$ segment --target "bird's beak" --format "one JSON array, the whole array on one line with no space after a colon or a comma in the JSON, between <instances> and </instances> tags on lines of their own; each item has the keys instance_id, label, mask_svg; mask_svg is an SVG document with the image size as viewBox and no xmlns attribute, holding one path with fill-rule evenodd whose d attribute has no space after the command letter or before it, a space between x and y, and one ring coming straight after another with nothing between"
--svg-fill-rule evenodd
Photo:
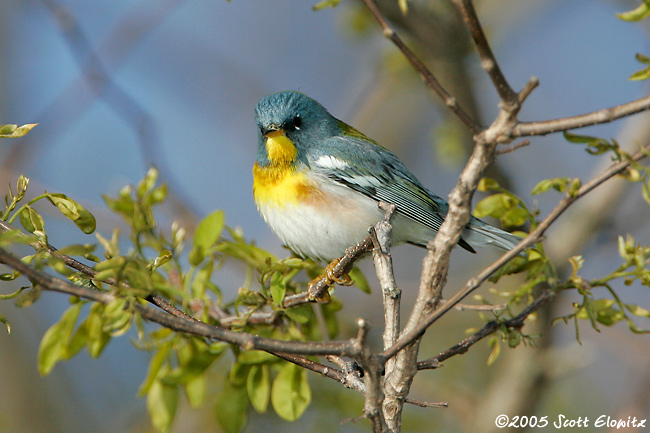
<instances>
[{"instance_id":1,"label":"bird's beak","mask_svg":"<svg viewBox=\"0 0 650 433\"><path fill-rule=\"evenodd\" d=\"M283 163L292 162L296 159L297 153L297 149L291 140L287 137L282 129L274 129L265 133L267 154L269 159L273 163Z\"/></svg>"},{"instance_id":2,"label":"bird's beak","mask_svg":"<svg viewBox=\"0 0 650 433\"><path fill-rule=\"evenodd\" d=\"M269 131L264 134L264 137L269 138L275 138L281 136L285 136L285 134L283 130L281 129L274 129Z\"/></svg>"}]
</instances>

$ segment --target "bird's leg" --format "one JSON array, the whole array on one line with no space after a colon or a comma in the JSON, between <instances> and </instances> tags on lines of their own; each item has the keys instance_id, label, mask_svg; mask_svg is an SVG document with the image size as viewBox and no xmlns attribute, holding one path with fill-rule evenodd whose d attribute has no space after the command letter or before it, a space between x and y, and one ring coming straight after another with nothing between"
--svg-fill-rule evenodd
<instances>
[{"instance_id":1,"label":"bird's leg","mask_svg":"<svg viewBox=\"0 0 650 433\"><path fill-rule=\"evenodd\" d=\"M345 286L349 286L353 285L353 281L347 272L341 275L342 276L337 276L335 270L336 267L343 258L337 258L332 261L326 266L324 274L328 280L339 285Z\"/></svg>"},{"instance_id":2,"label":"bird's leg","mask_svg":"<svg viewBox=\"0 0 650 433\"><path fill-rule=\"evenodd\" d=\"M342 258L337 258L327 265L323 273L312 280L309 284L309 299L321 303L326 303L330 302L331 298L327 289L335 284L349 286L353 284L353 282L349 275L345 273L339 276L337 275L336 268Z\"/></svg>"}]
</instances>

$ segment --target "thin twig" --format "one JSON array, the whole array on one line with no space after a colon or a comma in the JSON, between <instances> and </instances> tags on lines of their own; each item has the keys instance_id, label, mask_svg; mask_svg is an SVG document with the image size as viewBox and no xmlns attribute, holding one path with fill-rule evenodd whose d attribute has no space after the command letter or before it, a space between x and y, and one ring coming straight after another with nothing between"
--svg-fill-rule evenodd
<instances>
[{"instance_id":1,"label":"thin twig","mask_svg":"<svg viewBox=\"0 0 650 433\"><path fill-rule=\"evenodd\" d=\"M522 327L527 317L554 298L555 293L550 290L545 290L541 295L536 298L534 302L527 306L521 313L514 317L503 322L492 321L487 323L484 327L450 348L434 357L418 362L417 366L418 370L431 369L439 368L442 362L454 356L466 353L470 347L482 339L498 330L502 325L509 329Z\"/></svg>"},{"instance_id":2,"label":"thin twig","mask_svg":"<svg viewBox=\"0 0 650 433\"><path fill-rule=\"evenodd\" d=\"M410 404L425 408L444 408L448 407L448 402L428 402L416 400L408 398L407 399L406 397L405 402Z\"/></svg>"},{"instance_id":3,"label":"thin twig","mask_svg":"<svg viewBox=\"0 0 650 433\"><path fill-rule=\"evenodd\" d=\"M373 16L382 28L384 36L391 40L403 54L412 66L420 76L424 83L436 93L450 110L475 134L480 132L482 128L476 121L460 107L456 98L451 95L440 83L434 75L403 41L399 36L392 28L382 13L374 0L362 0Z\"/></svg>"},{"instance_id":4,"label":"thin twig","mask_svg":"<svg viewBox=\"0 0 650 433\"><path fill-rule=\"evenodd\" d=\"M460 311L466 310L477 311L493 311L505 309L507 306L507 304L489 305L477 305L471 304L457 303L454 308ZM441 304L447 301L445 299L441 300Z\"/></svg>"},{"instance_id":5,"label":"thin twig","mask_svg":"<svg viewBox=\"0 0 650 433\"><path fill-rule=\"evenodd\" d=\"M401 335L397 343L389 349L384 351L380 356L387 360L418 339L428 327L478 287L500 267L529 247L540 240L547 229L559 216L577 200L587 194L606 181L627 169L632 161L638 161L646 157L650 149L650 144L626 159L612 165L581 187L571 195L567 194L536 228L516 246L490 265L473 278L469 280L463 288L457 292L444 304L428 314L414 327Z\"/></svg>"},{"instance_id":6,"label":"thin twig","mask_svg":"<svg viewBox=\"0 0 650 433\"><path fill-rule=\"evenodd\" d=\"M534 122L519 122L512 130L510 134L511 138L527 136L542 135L606 123L650 109L650 95L642 98L626 103L580 115L544 121Z\"/></svg>"},{"instance_id":7,"label":"thin twig","mask_svg":"<svg viewBox=\"0 0 650 433\"><path fill-rule=\"evenodd\" d=\"M355 340L351 340L324 342L305 342L276 340L214 326L197 320L174 316L153 307L147 304L135 303L134 307L144 319L157 323L172 330L189 334L215 339L240 346L246 350L254 350L319 355L333 354L353 357L358 356L358 345ZM0 247L0 262L20 272L31 280L34 285L46 290L55 291L106 304L116 300L116 296L110 293L73 284L65 280L55 277L24 263L19 258Z\"/></svg>"},{"instance_id":8,"label":"thin twig","mask_svg":"<svg viewBox=\"0 0 650 433\"><path fill-rule=\"evenodd\" d=\"M519 93L518 96L520 104L523 104L530 95L535 88L539 86L539 78L532 76L527 82Z\"/></svg>"},{"instance_id":9,"label":"thin twig","mask_svg":"<svg viewBox=\"0 0 650 433\"><path fill-rule=\"evenodd\" d=\"M384 330L383 334L384 348L387 348L393 345L399 336L400 324L400 305L401 291L397 286L393 271L392 258L390 254L392 229L391 220L397 207L393 204L387 204L380 201L379 205L386 213L383 221L378 224L372 231L375 247L373 250L373 259L376 272L383 294L384 316Z\"/></svg>"},{"instance_id":10,"label":"thin twig","mask_svg":"<svg viewBox=\"0 0 650 433\"><path fill-rule=\"evenodd\" d=\"M309 289L303 292L287 296L283 299L282 307L286 308L310 302L315 302L325 297L329 288L337 283L337 279L341 278L349 273L356 261L372 249L372 237L369 235L357 244L348 248L342 258L338 259L336 265L331 268L330 272L326 272L310 283Z\"/></svg>"},{"instance_id":11,"label":"thin twig","mask_svg":"<svg viewBox=\"0 0 650 433\"><path fill-rule=\"evenodd\" d=\"M518 110L520 102L517 94L508 83L506 78L503 74L486 38L472 2L471 0L454 0L454 3L459 10L466 26L469 30L476 47L481 60L481 66L488 74L501 99L502 108L506 108L510 111Z\"/></svg>"},{"instance_id":12,"label":"thin twig","mask_svg":"<svg viewBox=\"0 0 650 433\"><path fill-rule=\"evenodd\" d=\"M364 370L365 396L364 411L364 415L370 422L375 433L382 433L388 430L382 407L384 399L381 376L384 369L384 364L379 362L378 357L372 353L368 345L367 339L370 329L369 323L364 319L358 319L358 336L354 341L356 345L356 349L358 354L355 358Z\"/></svg>"},{"instance_id":13,"label":"thin twig","mask_svg":"<svg viewBox=\"0 0 650 433\"><path fill-rule=\"evenodd\" d=\"M495 151L495 155L497 155L497 156L506 154L511 153L518 149L529 145L531 141L526 139L513 145L504 148L498 149Z\"/></svg>"},{"instance_id":14,"label":"thin twig","mask_svg":"<svg viewBox=\"0 0 650 433\"><path fill-rule=\"evenodd\" d=\"M385 349L392 346L398 340L400 329L400 311L401 291L397 286L394 275L392 258L390 253L392 230L391 219L397 207L393 204L388 204L380 202L379 206L386 211L384 220L373 229L375 245L373 252L373 259L377 277L381 287L383 296L384 316L383 345ZM409 387L404 388L405 381L401 380L405 370L408 371L408 366L403 367L402 363L404 359L396 357L389 360L384 367L385 375L383 386L384 392L384 398L382 402L383 415L389 428L395 431L401 420L402 407Z\"/></svg>"}]
</instances>

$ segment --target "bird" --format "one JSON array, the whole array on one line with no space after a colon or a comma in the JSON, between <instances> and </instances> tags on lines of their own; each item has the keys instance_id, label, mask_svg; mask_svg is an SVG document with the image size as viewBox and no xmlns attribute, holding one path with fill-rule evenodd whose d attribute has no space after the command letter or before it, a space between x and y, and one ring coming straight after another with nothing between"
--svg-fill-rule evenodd
<instances>
[{"instance_id":1,"label":"bird","mask_svg":"<svg viewBox=\"0 0 650 433\"><path fill-rule=\"evenodd\" d=\"M253 194L259 213L268 225L288 248L301 257L321 261L331 261L343 256L347 248L358 243L367 236L369 228L384 218L385 212L377 206L379 202L395 204L396 208L392 222L392 244L408 243L424 247L436 234L447 214L449 206L443 199L426 188L394 153L349 125L331 115L325 107L315 100L300 92L290 90L271 94L261 99L255 108L255 120L259 131L256 159L253 169ZM504 250L511 250L521 238L471 216L458 244L465 250L474 253L477 246L492 245Z\"/></svg>"}]
</instances>

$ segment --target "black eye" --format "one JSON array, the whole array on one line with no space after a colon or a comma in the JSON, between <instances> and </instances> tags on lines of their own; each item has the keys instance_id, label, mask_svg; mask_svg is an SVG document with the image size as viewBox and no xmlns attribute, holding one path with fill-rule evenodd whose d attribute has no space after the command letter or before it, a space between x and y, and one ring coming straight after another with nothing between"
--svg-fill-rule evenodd
<instances>
[{"instance_id":1,"label":"black eye","mask_svg":"<svg viewBox=\"0 0 650 433\"><path fill-rule=\"evenodd\" d=\"M299 130L302 124L302 120L300 116L301 115L296 115L293 120L293 125L296 130Z\"/></svg>"}]
</instances>

